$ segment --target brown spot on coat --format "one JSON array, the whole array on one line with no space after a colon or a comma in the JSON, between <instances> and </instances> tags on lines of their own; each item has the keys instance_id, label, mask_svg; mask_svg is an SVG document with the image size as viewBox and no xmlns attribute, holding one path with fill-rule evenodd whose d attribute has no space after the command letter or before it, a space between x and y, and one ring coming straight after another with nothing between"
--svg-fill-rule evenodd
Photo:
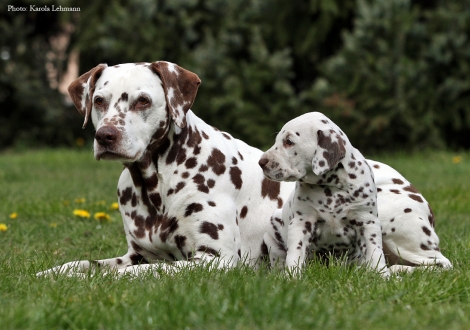
<instances>
[{"instance_id":1,"label":"brown spot on coat","mask_svg":"<svg viewBox=\"0 0 470 330\"><path fill-rule=\"evenodd\" d=\"M231 167L229 172L231 180L236 189L241 189L243 182L242 178L241 177L242 173L240 169L238 167L234 166L232 167Z\"/></svg>"},{"instance_id":2,"label":"brown spot on coat","mask_svg":"<svg viewBox=\"0 0 470 330\"><path fill-rule=\"evenodd\" d=\"M200 174L196 174L193 178L193 181L197 186L198 191L206 193L209 193L209 187L206 185L204 176Z\"/></svg>"},{"instance_id":3,"label":"brown spot on coat","mask_svg":"<svg viewBox=\"0 0 470 330\"><path fill-rule=\"evenodd\" d=\"M430 248L424 244L421 244L420 247L422 250L427 250L425 251L430 250Z\"/></svg>"},{"instance_id":4,"label":"brown spot on coat","mask_svg":"<svg viewBox=\"0 0 470 330\"><path fill-rule=\"evenodd\" d=\"M210 180L207 180L207 185L210 189L214 187L216 182L216 181L212 179L208 179Z\"/></svg>"},{"instance_id":5,"label":"brown spot on coat","mask_svg":"<svg viewBox=\"0 0 470 330\"><path fill-rule=\"evenodd\" d=\"M160 239L165 243L169 236L170 235L177 230L179 226L178 224L178 220L174 217L169 217L165 215L161 216L157 221L160 225Z\"/></svg>"},{"instance_id":6,"label":"brown spot on coat","mask_svg":"<svg viewBox=\"0 0 470 330\"><path fill-rule=\"evenodd\" d=\"M394 184L398 184L400 185L405 183L400 179L396 178L395 178L393 178L392 181Z\"/></svg>"},{"instance_id":7,"label":"brown spot on coat","mask_svg":"<svg viewBox=\"0 0 470 330\"><path fill-rule=\"evenodd\" d=\"M119 198L121 206L126 204L131 200L132 196L132 187L131 187L126 188L126 189L119 193L120 197Z\"/></svg>"},{"instance_id":8,"label":"brown spot on coat","mask_svg":"<svg viewBox=\"0 0 470 330\"><path fill-rule=\"evenodd\" d=\"M184 256L184 254L183 249L185 245L186 239L188 239L184 236L180 235L175 235L174 239L177 246L177 247Z\"/></svg>"},{"instance_id":9,"label":"brown spot on coat","mask_svg":"<svg viewBox=\"0 0 470 330\"><path fill-rule=\"evenodd\" d=\"M428 217L428 220L430 224L434 229L435 226L435 219L434 214L432 210L430 205L428 204L429 211L430 213Z\"/></svg>"},{"instance_id":10,"label":"brown spot on coat","mask_svg":"<svg viewBox=\"0 0 470 330\"><path fill-rule=\"evenodd\" d=\"M247 206L243 206L240 212L240 218L245 218L247 214L248 210Z\"/></svg>"},{"instance_id":11,"label":"brown spot on coat","mask_svg":"<svg viewBox=\"0 0 470 330\"><path fill-rule=\"evenodd\" d=\"M182 181L178 183L175 190L175 194L179 192L180 190L184 188L186 184L184 184L186 183Z\"/></svg>"},{"instance_id":12,"label":"brown spot on coat","mask_svg":"<svg viewBox=\"0 0 470 330\"><path fill-rule=\"evenodd\" d=\"M278 197L280 193L280 183L275 181L272 181L266 178L264 178L262 182L261 193L261 194L263 198L268 197L272 200L277 200Z\"/></svg>"},{"instance_id":13,"label":"brown spot on coat","mask_svg":"<svg viewBox=\"0 0 470 330\"><path fill-rule=\"evenodd\" d=\"M212 168L212 170L216 175L220 175L224 173L226 169L225 164L224 166L225 160L225 156L219 149L215 148L214 147L211 154L208 158L207 161L207 165Z\"/></svg>"},{"instance_id":14,"label":"brown spot on coat","mask_svg":"<svg viewBox=\"0 0 470 330\"><path fill-rule=\"evenodd\" d=\"M418 202L422 203L424 202L422 198L418 195L412 194L407 195L412 199Z\"/></svg>"},{"instance_id":15,"label":"brown spot on coat","mask_svg":"<svg viewBox=\"0 0 470 330\"><path fill-rule=\"evenodd\" d=\"M198 203L190 203L186 208L184 216L187 217L195 213L199 212L203 210L203 205L202 205Z\"/></svg>"},{"instance_id":16,"label":"brown spot on coat","mask_svg":"<svg viewBox=\"0 0 470 330\"><path fill-rule=\"evenodd\" d=\"M197 166L197 159L194 157L190 157L192 158L188 158L185 163L186 168L190 169L193 168Z\"/></svg>"},{"instance_id":17,"label":"brown spot on coat","mask_svg":"<svg viewBox=\"0 0 470 330\"><path fill-rule=\"evenodd\" d=\"M431 236L431 232L430 229L424 226L423 225L422 229L424 233L428 236Z\"/></svg>"},{"instance_id":18,"label":"brown spot on coat","mask_svg":"<svg viewBox=\"0 0 470 330\"><path fill-rule=\"evenodd\" d=\"M200 227L198 232L209 235L212 239L216 240L219 238L218 231L219 230L217 226L215 224L208 222L203 222Z\"/></svg>"},{"instance_id":19,"label":"brown spot on coat","mask_svg":"<svg viewBox=\"0 0 470 330\"><path fill-rule=\"evenodd\" d=\"M419 194L419 192L414 186L410 184L410 185L402 189L404 190L412 193Z\"/></svg>"},{"instance_id":20,"label":"brown spot on coat","mask_svg":"<svg viewBox=\"0 0 470 330\"><path fill-rule=\"evenodd\" d=\"M220 257L220 253L218 252L214 249L210 247L206 246L199 246L197 249L197 251L202 252L206 252L204 253L209 254L215 257Z\"/></svg>"},{"instance_id":21,"label":"brown spot on coat","mask_svg":"<svg viewBox=\"0 0 470 330\"><path fill-rule=\"evenodd\" d=\"M156 209L160 209L160 208L162 204L162 199L159 193L151 193L148 197Z\"/></svg>"}]
</instances>

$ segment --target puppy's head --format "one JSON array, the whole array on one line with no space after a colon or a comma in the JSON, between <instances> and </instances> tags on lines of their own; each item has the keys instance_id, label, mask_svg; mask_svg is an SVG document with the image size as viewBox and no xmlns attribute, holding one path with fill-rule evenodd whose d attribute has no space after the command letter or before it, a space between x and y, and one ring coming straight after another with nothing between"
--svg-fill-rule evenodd
<instances>
[{"instance_id":1,"label":"puppy's head","mask_svg":"<svg viewBox=\"0 0 470 330\"><path fill-rule=\"evenodd\" d=\"M274 145L260 157L259 163L266 177L275 181L292 181L303 180L310 181L306 178L312 176L318 177L334 169L345 156L346 152L347 138L343 132L332 121L322 114L317 112L314 112L305 114L290 121L281 129L276 138Z\"/></svg>"},{"instance_id":2,"label":"puppy's head","mask_svg":"<svg viewBox=\"0 0 470 330\"><path fill-rule=\"evenodd\" d=\"M83 128L91 118L96 130L94 146L95 159L113 159L125 162L133 162L139 160L148 146L156 141L163 139L168 130L171 119L178 127L184 127L186 123L186 114L194 101L200 81L197 75L172 63L159 61L151 63L135 63L122 64L110 67L105 64L101 64L81 76L70 85L68 90L73 102L78 110L85 118Z\"/></svg>"}]
</instances>

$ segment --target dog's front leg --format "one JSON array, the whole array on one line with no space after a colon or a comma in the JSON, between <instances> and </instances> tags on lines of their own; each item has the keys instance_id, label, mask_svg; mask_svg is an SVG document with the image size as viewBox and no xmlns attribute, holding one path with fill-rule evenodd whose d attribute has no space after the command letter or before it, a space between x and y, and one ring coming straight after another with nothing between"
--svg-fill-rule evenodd
<instances>
[{"instance_id":1,"label":"dog's front leg","mask_svg":"<svg viewBox=\"0 0 470 330\"><path fill-rule=\"evenodd\" d=\"M390 273L389 269L387 268L382 246L382 235L380 223L379 219L376 217L371 215L363 218L365 224L363 235L364 243L365 247L365 256L363 262L370 268L377 271L384 277L389 277Z\"/></svg>"},{"instance_id":2,"label":"dog's front leg","mask_svg":"<svg viewBox=\"0 0 470 330\"><path fill-rule=\"evenodd\" d=\"M161 273L172 275L180 272L183 270L190 270L196 267L206 267L210 270L217 269L230 269L236 266L238 259L236 258L219 257L208 253L196 252L194 256L191 260L182 260L168 263L160 262L162 263L144 264L132 265L118 269L116 273L119 276L128 275L132 277L138 277L144 274L150 274L156 277L160 276Z\"/></svg>"},{"instance_id":3,"label":"dog's front leg","mask_svg":"<svg viewBox=\"0 0 470 330\"><path fill-rule=\"evenodd\" d=\"M271 267L274 269L282 269L285 267L287 246L287 226L284 222L282 216L282 209L276 209L273 213L270 219L271 225L263 236L263 240L266 245L268 250Z\"/></svg>"},{"instance_id":4,"label":"dog's front leg","mask_svg":"<svg viewBox=\"0 0 470 330\"><path fill-rule=\"evenodd\" d=\"M308 248L310 244L310 239L313 233L313 222L299 217L293 217L288 227L287 244L287 248L286 267L289 274L295 275L299 274L305 262Z\"/></svg>"},{"instance_id":5,"label":"dog's front leg","mask_svg":"<svg viewBox=\"0 0 470 330\"><path fill-rule=\"evenodd\" d=\"M39 277L50 275L61 274L69 276L76 276L83 277L88 274L93 275L96 269L118 270L144 261L142 257L141 257L133 251L129 251L127 254L121 257L90 261L86 260L72 261L35 274Z\"/></svg>"}]
</instances>

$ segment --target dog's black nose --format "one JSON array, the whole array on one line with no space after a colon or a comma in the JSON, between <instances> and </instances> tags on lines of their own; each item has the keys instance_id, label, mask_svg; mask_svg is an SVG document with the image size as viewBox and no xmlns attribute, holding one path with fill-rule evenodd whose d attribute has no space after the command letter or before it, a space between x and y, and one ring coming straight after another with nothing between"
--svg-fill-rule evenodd
<instances>
[{"instance_id":1,"label":"dog's black nose","mask_svg":"<svg viewBox=\"0 0 470 330\"><path fill-rule=\"evenodd\" d=\"M111 126L104 126L99 129L98 130L95 135L95 138L98 143L103 146L107 146L111 145L115 143L119 136L119 131L115 128Z\"/></svg>"},{"instance_id":2,"label":"dog's black nose","mask_svg":"<svg viewBox=\"0 0 470 330\"><path fill-rule=\"evenodd\" d=\"M263 168L268 164L269 160L266 158L261 158L258 163L261 168Z\"/></svg>"}]
</instances>

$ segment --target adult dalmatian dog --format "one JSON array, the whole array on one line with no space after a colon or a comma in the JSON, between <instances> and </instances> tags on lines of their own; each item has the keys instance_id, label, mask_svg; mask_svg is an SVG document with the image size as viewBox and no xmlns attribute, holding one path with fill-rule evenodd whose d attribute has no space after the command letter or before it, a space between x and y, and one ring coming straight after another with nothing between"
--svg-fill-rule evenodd
<instances>
[{"instance_id":1,"label":"adult dalmatian dog","mask_svg":"<svg viewBox=\"0 0 470 330\"><path fill-rule=\"evenodd\" d=\"M291 271L300 269L313 251L321 255L329 254L346 255L346 260L377 269L385 278L390 274L385 262L391 265L391 271L411 270L418 265L437 265L447 268L453 267L448 259L443 256L439 248L439 240L434 230L434 215L427 201L403 176L387 165L365 159L359 151L351 145L350 141L340 128L324 115L318 112L312 112L293 119L285 125L277 136L274 145L262 155L259 164L267 178L277 181L296 181L296 187L282 208L275 211L271 219L271 228L264 236L270 255L271 264L285 266Z\"/></svg>"},{"instance_id":2,"label":"adult dalmatian dog","mask_svg":"<svg viewBox=\"0 0 470 330\"><path fill-rule=\"evenodd\" d=\"M281 206L293 188L292 184L278 183L265 178L257 163L262 152L205 123L190 110L201 82L197 75L170 62L121 64L111 67L101 64L81 76L69 86L69 93L77 109L85 118L84 127L91 116L95 128L94 155L97 160L115 160L125 165L118 184L119 207L123 221L129 251L124 256L96 261L73 261L38 274L58 273L77 274L87 271L93 265L113 269L119 274L128 273L136 275L144 271L176 271L182 267L199 263L208 263L220 267L233 267L241 260L255 266L262 255L268 255L262 236L268 230L270 214Z\"/></svg>"},{"instance_id":3,"label":"adult dalmatian dog","mask_svg":"<svg viewBox=\"0 0 470 330\"><path fill-rule=\"evenodd\" d=\"M120 257L91 261L83 260L70 262L39 273L40 276L52 273L79 275L99 267L115 271L119 275L127 273L135 275L149 271L155 273L176 271L182 267L208 263L220 267L233 267L241 261L254 266L269 253L262 237L270 229L270 215L281 206L294 188L294 183L272 181L265 178L258 164L262 152L205 123L190 110L201 82L197 75L169 62L160 61L150 63L131 63L112 66L101 64L81 76L69 86L69 93L78 111L85 117L84 127L91 117L95 130L94 155L97 160L114 160L122 163L124 168L118 183L118 200L128 246L128 252Z\"/></svg>"}]
</instances>

